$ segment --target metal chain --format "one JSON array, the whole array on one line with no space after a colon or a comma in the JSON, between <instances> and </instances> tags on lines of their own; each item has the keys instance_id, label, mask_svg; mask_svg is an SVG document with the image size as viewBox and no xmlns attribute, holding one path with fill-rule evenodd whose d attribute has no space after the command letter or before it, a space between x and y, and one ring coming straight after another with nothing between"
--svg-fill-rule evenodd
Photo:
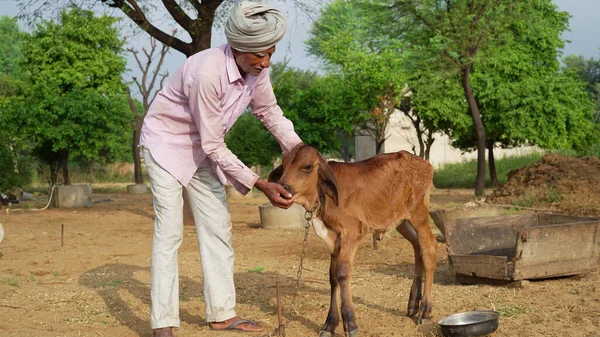
<instances>
[{"instance_id":1,"label":"metal chain","mask_svg":"<svg viewBox=\"0 0 600 337\"><path fill-rule=\"evenodd\" d=\"M278 327L273 333L266 335L256 336L259 337L285 337L285 331L291 320L294 312L295 303L299 287L302 274L304 257L306 250L310 229L312 222L313 215L318 205L318 201L311 210L305 212L305 217L306 223L301 255L297 272L296 282L294 288L292 299L290 306L290 310L286 321L283 325Z\"/></svg>"}]
</instances>

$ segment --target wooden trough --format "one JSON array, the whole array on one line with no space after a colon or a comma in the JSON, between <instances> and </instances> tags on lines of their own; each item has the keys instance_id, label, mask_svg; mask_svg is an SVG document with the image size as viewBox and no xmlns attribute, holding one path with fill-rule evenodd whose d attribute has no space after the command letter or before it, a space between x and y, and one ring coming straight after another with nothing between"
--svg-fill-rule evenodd
<instances>
[{"instance_id":1,"label":"wooden trough","mask_svg":"<svg viewBox=\"0 0 600 337\"><path fill-rule=\"evenodd\" d=\"M498 283L532 279L537 279L580 274L595 269L600 252L600 219L552 214L522 214L516 215L460 219L447 223L445 229L450 263L457 276L458 281L464 283L477 283L491 281L486 283Z\"/></svg>"}]
</instances>

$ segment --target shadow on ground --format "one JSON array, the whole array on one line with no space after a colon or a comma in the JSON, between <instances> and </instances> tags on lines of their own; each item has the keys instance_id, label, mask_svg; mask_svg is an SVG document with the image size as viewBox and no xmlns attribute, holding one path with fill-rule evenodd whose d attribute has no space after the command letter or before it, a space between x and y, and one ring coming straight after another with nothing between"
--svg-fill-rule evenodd
<instances>
[{"instance_id":1,"label":"shadow on ground","mask_svg":"<svg viewBox=\"0 0 600 337\"><path fill-rule=\"evenodd\" d=\"M121 325L125 326L141 337L151 336L149 317L140 317L140 308L134 308L122 295L124 290L139 300L146 308L150 308L150 291L149 284L139 281L135 274L141 272L150 274L150 268L118 263L108 264L89 270L81 275L78 283L97 292L105 302L110 314L118 320ZM277 308L275 304L276 293L275 280L279 280L281 285L282 297L290 299L294 292L295 278L286 277L279 274L266 272L267 273L238 273L234 275L236 283L238 304L248 304L256 307L265 314L271 316L277 316ZM180 302L202 299L202 281L180 276ZM353 301L364 306L401 317L406 315L404 308L387 308L370 302L360 297L354 296ZM192 313L185 309L180 309L180 317L183 322L192 325L207 325L205 318L196 313ZM299 314L293 320L316 332L320 331L322 322L316 322ZM317 289L303 282L301 288L302 293L313 293L327 298L330 290L323 288ZM384 273L395 272L399 269L387 268ZM289 311L285 307L283 311L285 322ZM399 267L403 270L409 268L409 265ZM322 316L323 323L326 317ZM328 301L323 304L328 306Z\"/></svg>"}]
</instances>

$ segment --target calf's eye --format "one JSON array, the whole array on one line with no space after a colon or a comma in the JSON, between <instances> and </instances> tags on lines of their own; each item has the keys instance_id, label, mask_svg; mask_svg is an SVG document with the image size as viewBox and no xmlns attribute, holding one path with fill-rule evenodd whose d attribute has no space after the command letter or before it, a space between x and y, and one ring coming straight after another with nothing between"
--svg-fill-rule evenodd
<instances>
[{"instance_id":1,"label":"calf's eye","mask_svg":"<svg viewBox=\"0 0 600 337\"><path fill-rule=\"evenodd\" d=\"M302 171L306 173L310 173L312 171L313 167L313 165L306 165L302 167L301 170Z\"/></svg>"}]
</instances>

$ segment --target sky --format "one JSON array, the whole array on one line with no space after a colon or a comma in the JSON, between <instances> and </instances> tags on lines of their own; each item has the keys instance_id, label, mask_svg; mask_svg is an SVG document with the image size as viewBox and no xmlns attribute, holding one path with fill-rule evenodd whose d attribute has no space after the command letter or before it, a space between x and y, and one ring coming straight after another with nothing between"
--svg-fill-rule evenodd
<instances>
[{"instance_id":1,"label":"sky","mask_svg":"<svg viewBox=\"0 0 600 337\"><path fill-rule=\"evenodd\" d=\"M277 50L273 57L273 62L280 62L287 58L289 66L306 70L319 71L321 67L320 62L308 54L304 43L309 37L309 32L313 22L318 17L320 8L325 0L302 0L307 6L307 10L302 10L293 4L298 0L270 0L269 3L275 7L282 10L288 19L288 29L284 38L277 46ZM570 42L566 44L564 51L565 55L573 54L582 55L588 58L600 58L600 24L597 16L600 11L600 0L553 0L561 10L569 12L572 16L570 20L570 31L564 33L563 37ZM186 58L179 52L172 50L165 60L165 69L172 75ZM13 16L18 14L17 4L15 0L0 0L0 15L6 15ZM137 34L129 39L130 46L139 49L149 44L147 34ZM222 28L213 28L212 46L217 46L226 43ZM140 76L134 58L128 53L128 66L131 70L129 76ZM171 31L165 24L161 28L166 31ZM103 10L102 5L97 5L96 9ZM22 29L29 30L26 26L21 23Z\"/></svg>"}]
</instances>

